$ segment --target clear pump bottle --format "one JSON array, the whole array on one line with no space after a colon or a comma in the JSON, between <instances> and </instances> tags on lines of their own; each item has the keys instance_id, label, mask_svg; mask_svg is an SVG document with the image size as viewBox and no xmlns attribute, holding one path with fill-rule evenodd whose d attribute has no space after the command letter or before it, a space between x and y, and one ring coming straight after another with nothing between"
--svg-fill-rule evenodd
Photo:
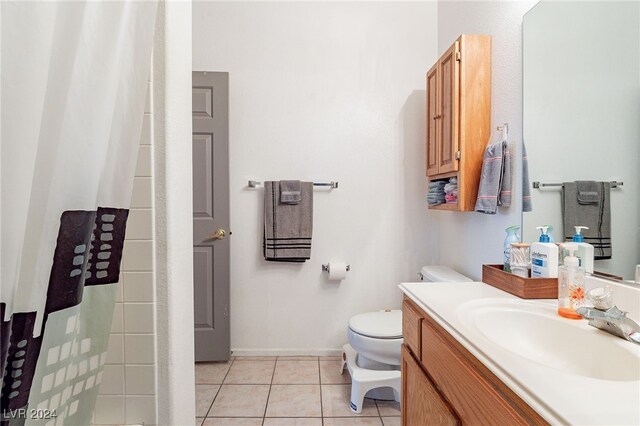
<instances>
[{"instance_id":1,"label":"clear pump bottle","mask_svg":"<svg viewBox=\"0 0 640 426\"><path fill-rule=\"evenodd\" d=\"M565 250L570 254L564 258L564 264L559 268L558 281L558 314L563 317L571 319L581 319L582 317L576 313L577 309L584 305L585 297L584 283L585 279L585 269L579 266L579 260L574 254L578 248L576 244L570 243L564 245Z\"/></svg>"},{"instance_id":2,"label":"clear pump bottle","mask_svg":"<svg viewBox=\"0 0 640 426\"><path fill-rule=\"evenodd\" d=\"M586 243L583 235L582 234L582 229L590 229L585 226L575 226L575 233L572 238L572 240L577 246L577 256L580 262L580 266L584 267L585 271L592 274L594 271L594 249L593 245Z\"/></svg>"}]
</instances>

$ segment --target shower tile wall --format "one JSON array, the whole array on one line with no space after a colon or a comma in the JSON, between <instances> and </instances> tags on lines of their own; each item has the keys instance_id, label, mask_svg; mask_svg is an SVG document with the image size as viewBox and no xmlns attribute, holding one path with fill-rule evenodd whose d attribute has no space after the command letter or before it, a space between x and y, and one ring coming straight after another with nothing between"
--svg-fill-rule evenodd
<instances>
[{"instance_id":1,"label":"shower tile wall","mask_svg":"<svg viewBox=\"0 0 640 426\"><path fill-rule=\"evenodd\" d=\"M155 309L153 251L154 247L153 202L153 154L151 87L151 80L148 86L144 118L125 242L119 295L117 299L108 350L108 356L94 415L94 425L133 424L143 424L148 425L156 423L156 375L155 324L154 315Z\"/></svg>"}]
</instances>

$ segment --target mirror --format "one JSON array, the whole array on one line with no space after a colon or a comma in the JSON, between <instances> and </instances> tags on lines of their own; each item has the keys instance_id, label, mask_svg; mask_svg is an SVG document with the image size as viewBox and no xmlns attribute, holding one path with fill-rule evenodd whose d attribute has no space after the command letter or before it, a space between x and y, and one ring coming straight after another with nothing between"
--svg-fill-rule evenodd
<instances>
[{"instance_id":1,"label":"mirror","mask_svg":"<svg viewBox=\"0 0 640 426\"><path fill-rule=\"evenodd\" d=\"M530 183L540 182L540 189L531 188L533 211L523 213L522 226L523 242L538 241L537 225L552 225L554 241L560 242L574 234L573 229L565 230L563 226L563 201L567 212L573 204L578 205L572 214L579 211L587 216L583 220L594 220L600 231L596 236L606 250L610 242L611 258L594 261L594 270L633 281L636 267L640 262L640 77L640 2L583 1L579 2L561 2L542 0L525 15L523 25L523 136L527 151ZM606 210L598 209L600 217L581 207L592 192L586 187L582 193L585 197L578 202L570 184L565 188L560 184L575 181L622 182L621 186L610 189L610 232L606 231L607 219ZM607 205L601 199L602 186L598 185L596 204Z\"/></svg>"}]
</instances>

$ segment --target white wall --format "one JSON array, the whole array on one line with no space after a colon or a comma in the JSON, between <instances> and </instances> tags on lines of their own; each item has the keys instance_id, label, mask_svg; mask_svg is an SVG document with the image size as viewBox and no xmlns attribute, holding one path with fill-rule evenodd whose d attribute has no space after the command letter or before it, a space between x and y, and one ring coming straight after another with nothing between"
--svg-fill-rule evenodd
<instances>
[{"instance_id":1,"label":"white wall","mask_svg":"<svg viewBox=\"0 0 640 426\"><path fill-rule=\"evenodd\" d=\"M436 59L436 3L293 3L237 3L193 2L193 70L230 72L230 90L231 248L231 345L236 354L279 353L320 353L340 348L345 342L348 317L364 311L400 307L401 296L396 284L415 279L419 267L434 260L435 246L425 207L424 149L425 72ZM275 180L283 179L338 180L341 188L333 191L315 190L312 259L301 265L264 262L261 254L263 190L246 189L247 179ZM333 260L350 262L352 270L342 283L328 282L320 264Z\"/></svg>"},{"instance_id":2,"label":"white wall","mask_svg":"<svg viewBox=\"0 0 640 426\"><path fill-rule=\"evenodd\" d=\"M491 124L495 141L499 140L500 134L494 129L503 123L509 123L509 140L513 148L514 195L511 207L500 209L497 215L486 215L474 212L460 213L432 211L428 214L437 221L438 243L438 263L445 264L474 279L481 279L481 265L485 263L502 263L502 245L506 235L504 228L514 224L521 225L521 205L520 142L522 138L522 70L521 31L522 17L537 1L498 2L482 1L459 2L455 1L438 1L438 54L442 53L461 33L492 35L492 94Z\"/></svg>"},{"instance_id":3,"label":"white wall","mask_svg":"<svg viewBox=\"0 0 640 426\"><path fill-rule=\"evenodd\" d=\"M195 382L194 361L193 278L192 187L192 111L191 87L192 57L190 47L192 43L192 2L169 1L159 3L154 44L153 82L155 193L155 242L157 349L157 417L162 425L186 425L191 423L195 417Z\"/></svg>"}]
</instances>

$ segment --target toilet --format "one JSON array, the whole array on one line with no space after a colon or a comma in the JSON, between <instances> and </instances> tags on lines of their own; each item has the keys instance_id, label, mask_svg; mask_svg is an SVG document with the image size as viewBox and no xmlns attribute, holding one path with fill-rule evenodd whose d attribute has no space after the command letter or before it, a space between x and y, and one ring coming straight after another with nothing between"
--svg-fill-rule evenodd
<instances>
[{"instance_id":1,"label":"toilet","mask_svg":"<svg viewBox=\"0 0 640 426\"><path fill-rule=\"evenodd\" d=\"M353 412L361 413L365 396L376 399L400 401L401 395L401 346L403 342L402 331L402 310L382 310L381 311L364 313L353 316L350 320L347 332L348 344L343 346L341 373L342 375L346 366L351 376L352 384L350 405ZM424 266L418 274L421 280L427 282L468 282L472 280L444 266Z\"/></svg>"}]
</instances>

